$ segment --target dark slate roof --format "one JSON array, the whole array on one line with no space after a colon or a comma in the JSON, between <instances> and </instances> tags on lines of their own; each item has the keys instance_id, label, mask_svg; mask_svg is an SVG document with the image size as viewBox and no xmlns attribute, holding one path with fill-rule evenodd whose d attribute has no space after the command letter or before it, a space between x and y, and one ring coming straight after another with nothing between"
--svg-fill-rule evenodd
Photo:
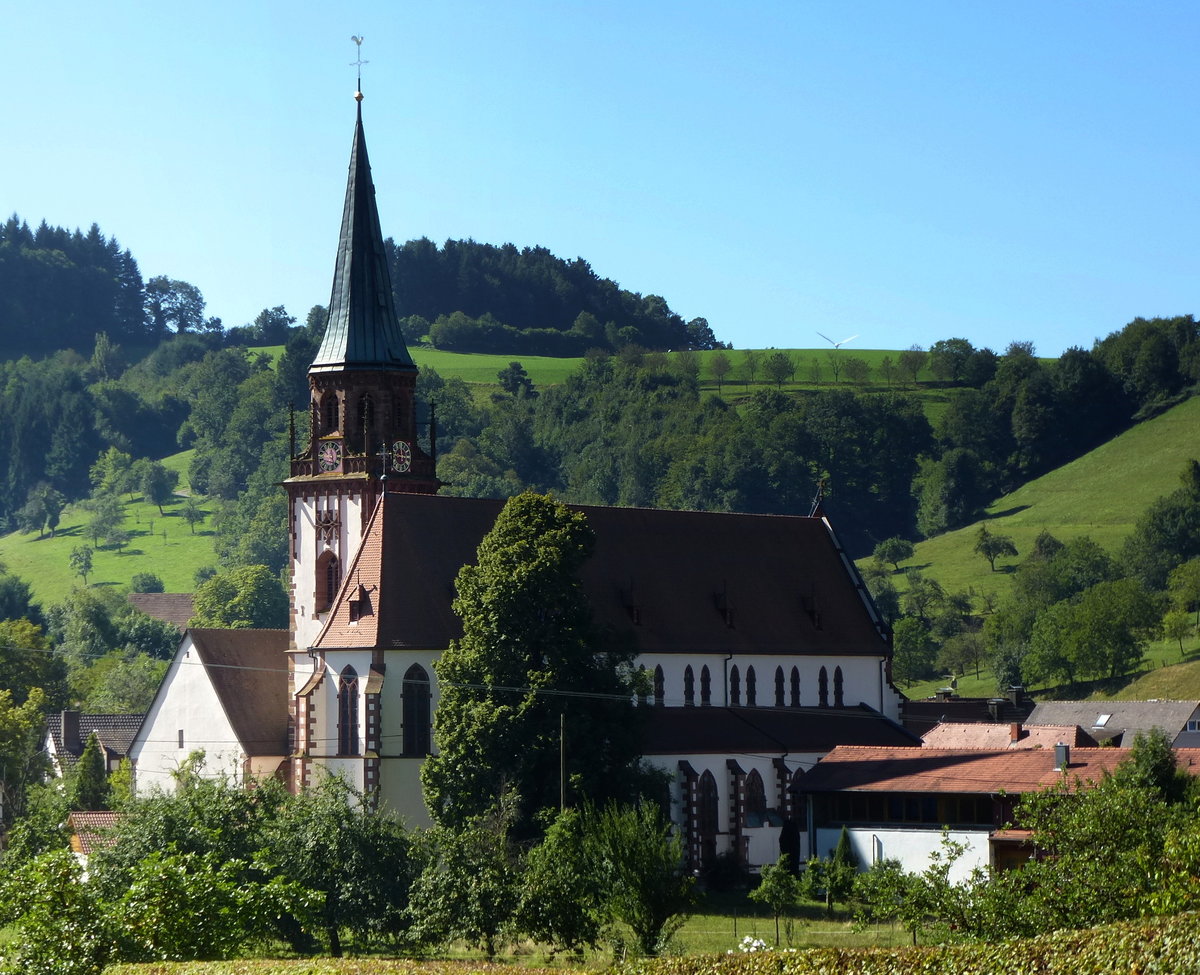
<instances>
[{"instance_id":1,"label":"dark slate roof","mask_svg":"<svg viewBox=\"0 0 1200 975\"><path fill-rule=\"evenodd\" d=\"M918 745L920 740L889 719L866 708L834 709L806 708L690 707L647 707L643 752L648 755L723 754L824 753L844 743L901 747Z\"/></svg>"},{"instance_id":2,"label":"dark slate roof","mask_svg":"<svg viewBox=\"0 0 1200 975\"><path fill-rule=\"evenodd\" d=\"M193 595L188 593L130 593L127 597L128 602L146 615L172 624L182 632L194 614L193 603Z\"/></svg>"},{"instance_id":3,"label":"dark slate roof","mask_svg":"<svg viewBox=\"0 0 1200 975\"><path fill-rule=\"evenodd\" d=\"M191 628L188 632L224 710L246 754L252 756L285 755L287 742L288 682L286 663L289 635L287 630L251 629L215 629Z\"/></svg>"},{"instance_id":4,"label":"dark slate roof","mask_svg":"<svg viewBox=\"0 0 1200 975\"><path fill-rule=\"evenodd\" d=\"M360 103L358 111L326 329L321 346L309 371L318 373L351 370L417 370L403 340L396 312L363 129Z\"/></svg>"},{"instance_id":5,"label":"dark slate roof","mask_svg":"<svg viewBox=\"0 0 1200 975\"><path fill-rule=\"evenodd\" d=\"M1030 698L1022 696L1016 704L1006 698L962 698L955 696L948 698L933 698L918 700L907 699L902 703L901 719L906 728L919 735L923 735L941 722L998 722L1004 724L1015 722L1028 723L1027 719L1035 704Z\"/></svg>"},{"instance_id":6,"label":"dark slate roof","mask_svg":"<svg viewBox=\"0 0 1200 975\"><path fill-rule=\"evenodd\" d=\"M819 518L674 511L632 508L571 506L585 513L596 537L595 549L580 573L597 622L642 652L881 655L889 651L859 577L839 550L825 521ZM456 576L462 565L475 562L478 544L491 527L504 502L439 496L388 494L376 508L329 619L315 644L322 649L365 647L444 649L462 630L451 608ZM368 612L351 622L350 600L360 601Z\"/></svg>"},{"instance_id":7,"label":"dark slate roof","mask_svg":"<svg viewBox=\"0 0 1200 975\"><path fill-rule=\"evenodd\" d=\"M1167 734L1176 747L1200 747L1200 733L1186 733L1186 724L1200 705L1200 701L1194 700L1172 701L1166 700L1150 701L1048 701L1039 703L1030 715L1026 723L1030 725L1055 724L1077 724L1098 740L1130 747L1138 733L1158 728Z\"/></svg>"},{"instance_id":8,"label":"dark slate roof","mask_svg":"<svg viewBox=\"0 0 1200 975\"><path fill-rule=\"evenodd\" d=\"M972 749L882 748L839 746L823 758L795 784L795 791L804 793L853 792L953 793L996 794L1002 790L1013 795L1037 791L1064 780L1064 773L1056 768L1056 749L994 750ZM1097 782L1131 754L1127 748L1071 748L1066 781ZM1200 749L1180 749L1175 752L1180 769L1200 775Z\"/></svg>"},{"instance_id":9,"label":"dark slate roof","mask_svg":"<svg viewBox=\"0 0 1200 975\"><path fill-rule=\"evenodd\" d=\"M56 712L47 716L47 730L54 744L55 753L62 768L72 767L79 757L91 734L95 732L100 742L113 757L125 757L144 718L144 714L104 714L78 713L78 724L79 734L70 741L64 741L63 730L63 712Z\"/></svg>"}]
</instances>

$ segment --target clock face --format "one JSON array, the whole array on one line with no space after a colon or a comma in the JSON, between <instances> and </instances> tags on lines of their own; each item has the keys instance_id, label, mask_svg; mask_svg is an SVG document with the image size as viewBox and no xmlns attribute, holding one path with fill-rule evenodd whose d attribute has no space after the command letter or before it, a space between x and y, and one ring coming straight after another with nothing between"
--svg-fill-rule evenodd
<instances>
[{"instance_id":1,"label":"clock face","mask_svg":"<svg viewBox=\"0 0 1200 975\"><path fill-rule=\"evenodd\" d=\"M392 466L394 470L401 473L408 472L411 468L412 456L411 447L409 443L405 441L398 441L393 445L392 454Z\"/></svg>"},{"instance_id":2,"label":"clock face","mask_svg":"<svg viewBox=\"0 0 1200 975\"><path fill-rule=\"evenodd\" d=\"M322 444L318 449L317 462L320 471L324 473L336 472L340 470L342 462L342 447L339 441L331 441Z\"/></svg>"}]
</instances>

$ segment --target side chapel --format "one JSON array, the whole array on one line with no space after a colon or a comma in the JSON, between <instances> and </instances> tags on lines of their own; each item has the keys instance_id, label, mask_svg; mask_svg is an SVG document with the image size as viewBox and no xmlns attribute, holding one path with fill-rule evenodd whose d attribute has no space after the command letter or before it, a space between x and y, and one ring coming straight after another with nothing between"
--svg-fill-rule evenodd
<instances>
[{"instance_id":1,"label":"side chapel","mask_svg":"<svg viewBox=\"0 0 1200 975\"><path fill-rule=\"evenodd\" d=\"M324 773L340 774L416 824L429 823L417 772L432 748L431 721L439 696L434 662L462 629L451 608L457 571L471 561L503 502L438 496L434 412L421 424L415 394L417 369L405 345L395 310L359 103L326 332L310 371L309 432L294 448L287 491L290 535L291 619L286 652L286 740L267 748L292 789L303 788ZM890 681L890 632L817 502L808 517L775 516L579 506L596 534L596 550L582 574L597 622L629 635L653 693L637 704L651 709L643 756L671 773L671 816L683 831L689 866L698 870L726 851L752 866L776 860L782 842L800 858L808 857L804 811L794 805L793 784L836 745L900 746L920 743L897 723L901 696ZM178 741L203 748L203 732L180 732ZM147 739L173 741L174 732L158 731Z\"/></svg>"}]
</instances>

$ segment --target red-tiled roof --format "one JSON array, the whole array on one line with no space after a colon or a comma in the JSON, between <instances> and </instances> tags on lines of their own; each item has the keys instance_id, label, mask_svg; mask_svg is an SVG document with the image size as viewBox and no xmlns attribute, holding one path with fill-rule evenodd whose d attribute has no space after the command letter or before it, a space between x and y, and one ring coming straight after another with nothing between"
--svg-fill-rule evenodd
<instances>
[{"instance_id":1,"label":"red-tiled roof","mask_svg":"<svg viewBox=\"0 0 1200 975\"><path fill-rule=\"evenodd\" d=\"M1008 750L983 750L916 748L879 748L839 746L823 758L797 785L797 791L819 793L847 791L923 793L971 793L994 794L1003 790L1014 795L1041 789L1061 781L1098 781L1129 756L1129 749L1101 748L1070 748L1067 772L1056 769L1056 749ZM1200 749L1175 749L1178 764L1192 774L1200 774Z\"/></svg>"},{"instance_id":2,"label":"red-tiled roof","mask_svg":"<svg viewBox=\"0 0 1200 975\"><path fill-rule=\"evenodd\" d=\"M215 629L193 628L188 631L220 701L246 754L252 756L283 755L287 751L288 678L285 662L290 634L285 630L251 629Z\"/></svg>"},{"instance_id":3,"label":"red-tiled roof","mask_svg":"<svg viewBox=\"0 0 1200 975\"><path fill-rule=\"evenodd\" d=\"M107 811L78 811L68 814L67 826L71 833L70 841L73 852L89 855L95 851L112 845L113 839L107 834L122 817L122 813Z\"/></svg>"},{"instance_id":4,"label":"red-tiled roof","mask_svg":"<svg viewBox=\"0 0 1200 975\"><path fill-rule=\"evenodd\" d=\"M194 614L193 595L188 593L130 593L127 597L128 602L145 614L172 624L181 632L186 628L189 621Z\"/></svg>"},{"instance_id":5,"label":"red-tiled roof","mask_svg":"<svg viewBox=\"0 0 1200 975\"><path fill-rule=\"evenodd\" d=\"M817 518L574 506L585 513L596 537L595 551L580 573L597 621L644 652L884 654L887 646L873 619L852 567L843 560L824 521ZM340 595L316 646L323 649L377 646L442 649L462 632L451 606L458 569L475 561L478 544L491 527L504 502L452 497L388 494L371 517L361 548L346 574ZM351 602L357 602L358 620L353 619Z\"/></svg>"},{"instance_id":6,"label":"red-tiled roof","mask_svg":"<svg viewBox=\"0 0 1200 975\"><path fill-rule=\"evenodd\" d=\"M925 747L947 749L1013 749L1052 748L1060 742L1075 747L1095 747L1098 743L1078 726L1047 725L1043 726L1025 726L1018 724L1000 724L976 722L943 722L922 736Z\"/></svg>"}]
</instances>

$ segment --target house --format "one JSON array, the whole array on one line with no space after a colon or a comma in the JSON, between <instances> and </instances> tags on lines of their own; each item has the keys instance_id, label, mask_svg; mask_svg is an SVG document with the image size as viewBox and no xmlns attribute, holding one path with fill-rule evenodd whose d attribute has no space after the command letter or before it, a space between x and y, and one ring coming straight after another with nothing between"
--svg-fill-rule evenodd
<instances>
[{"instance_id":1,"label":"house","mask_svg":"<svg viewBox=\"0 0 1200 975\"><path fill-rule=\"evenodd\" d=\"M418 825L429 821L419 782L420 766L433 747L430 722L440 699L434 663L462 629L452 609L455 577L495 522L502 501L438 496L436 421L431 409L426 423L415 399L416 369L399 328L367 156L360 95L326 331L309 371L309 429L293 439L287 491L291 620L288 632L267 634L252 648L245 632L189 630L135 744L138 782L166 785L173 763L201 746L220 767L281 776L296 790L336 773ZM700 870L725 851L752 865L773 860L793 811L789 789L796 776L840 742L885 746L919 744L898 722L901 696L890 681L891 634L818 502L808 516L794 517L578 506L596 535L595 551L582 570L582 583L598 623L633 648L651 686L644 756L670 774L672 816L684 832L690 867Z\"/></svg>"},{"instance_id":2,"label":"house","mask_svg":"<svg viewBox=\"0 0 1200 975\"><path fill-rule=\"evenodd\" d=\"M838 746L793 785L797 801L806 811L810 848L825 857L833 850L845 826L860 866L865 867L886 858L898 859L907 871L920 871L929 866L929 855L939 848L944 830L953 841L966 843L966 853L955 863L950 879L964 881L975 868L1004 868L1029 857L1026 834L1003 831L1020 796L1066 781L1085 784L1098 782L1130 754L1127 748L1075 748L1063 745L1050 749L962 749ZM1178 749L1177 762L1193 774L1200 774L1200 749Z\"/></svg>"},{"instance_id":3,"label":"house","mask_svg":"<svg viewBox=\"0 0 1200 975\"><path fill-rule=\"evenodd\" d=\"M1008 749L1053 748L1059 744L1066 744L1074 748L1095 747L1099 744L1086 732L1077 726L1054 725L1026 726L1019 722L1001 725L976 722L942 722L922 736L923 747L947 749Z\"/></svg>"},{"instance_id":4,"label":"house","mask_svg":"<svg viewBox=\"0 0 1200 975\"><path fill-rule=\"evenodd\" d=\"M129 749L137 791L174 788L173 772L197 749L205 751L205 770L212 775L226 775L239 782L274 777L287 757L287 674L285 662L289 636L285 630L218 629L187 629L149 710L134 732Z\"/></svg>"},{"instance_id":5,"label":"house","mask_svg":"<svg viewBox=\"0 0 1200 975\"><path fill-rule=\"evenodd\" d=\"M111 830L115 827L122 817L123 813L108 811L75 811L68 815L66 825L70 835L70 846L72 853L85 871L91 854L112 845L114 841L110 835Z\"/></svg>"},{"instance_id":6,"label":"house","mask_svg":"<svg viewBox=\"0 0 1200 975\"><path fill-rule=\"evenodd\" d=\"M1026 723L1030 726L1049 724L1076 724L1083 728L1099 743L1129 748L1138 734L1157 729L1165 733L1176 748L1200 748L1200 700L1150 700L1146 701L1049 701L1036 704Z\"/></svg>"},{"instance_id":7,"label":"house","mask_svg":"<svg viewBox=\"0 0 1200 975\"><path fill-rule=\"evenodd\" d=\"M77 762L91 734L95 733L103 751L106 770L110 773L118 768L122 759L128 756L135 735L143 720L143 715L92 714L73 710L64 710L48 716L46 735L43 748L49 758L52 772L57 777L63 777Z\"/></svg>"},{"instance_id":8,"label":"house","mask_svg":"<svg viewBox=\"0 0 1200 975\"><path fill-rule=\"evenodd\" d=\"M999 724L1024 723L1036 704L1026 695L1023 687L1012 687L1005 696L989 698L960 697L950 688L944 688L933 697L919 700L907 699L902 703L901 721L908 730L921 736L941 722L989 722Z\"/></svg>"}]
</instances>

